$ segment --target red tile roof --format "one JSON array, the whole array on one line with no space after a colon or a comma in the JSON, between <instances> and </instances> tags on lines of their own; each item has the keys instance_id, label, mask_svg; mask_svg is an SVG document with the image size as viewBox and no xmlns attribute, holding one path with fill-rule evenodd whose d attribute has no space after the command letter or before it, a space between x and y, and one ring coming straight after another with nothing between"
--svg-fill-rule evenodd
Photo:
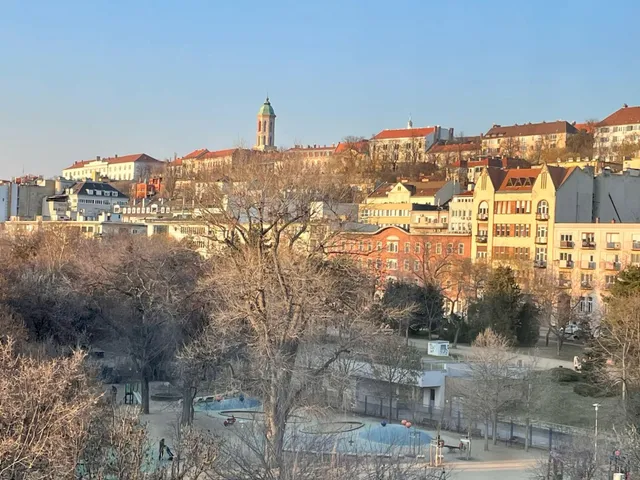
<instances>
[{"instance_id":1,"label":"red tile roof","mask_svg":"<svg viewBox=\"0 0 640 480\"><path fill-rule=\"evenodd\" d=\"M481 151L481 145L477 143L460 143L458 144L438 144L434 145L429 149L429 153L447 153L451 152L455 153L460 152L477 151Z\"/></svg>"},{"instance_id":2,"label":"red tile roof","mask_svg":"<svg viewBox=\"0 0 640 480\"><path fill-rule=\"evenodd\" d=\"M636 106L632 107L625 106L610 115L600 122L597 126L612 126L619 125L636 124L640 123L640 106Z\"/></svg>"},{"instance_id":3,"label":"red tile roof","mask_svg":"<svg viewBox=\"0 0 640 480\"><path fill-rule=\"evenodd\" d=\"M122 156L101 158L81 161L76 162L65 170L71 169L82 168L91 163L97 161L105 162L108 164L114 164L136 162L140 161L153 162L158 162L160 161L146 154L143 153L139 154L134 154Z\"/></svg>"},{"instance_id":4,"label":"red tile roof","mask_svg":"<svg viewBox=\"0 0 640 480\"><path fill-rule=\"evenodd\" d=\"M206 149L201 149L195 150L184 156L183 159L195 159L208 152L209 151L205 148Z\"/></svg>"},{"instance_id":5,"label":"red tile roof","mask_svg":"<svg viewBox=\"0 0 640 480\"><path fill-rule=\"evenodd\" d=\"M435 131L436 127L425 127L421 128L399 129L383 130L372 138L377 140L388 139L415 138L420 137L424 137Z\"/></svg>"},{"instance_id":6,"label":"red tile roof","mask_svg":"<svg viewBox=\"0 0 640 480\"><path fill-rule=\"evenodd\" d=\"M200 159L217 158L229 156L233 154L237 149L235 148L231 148L233 149L227 149L215 151L206 151L200 158L199 156Z\"/></svg>"},{"instance_id":7,"label":"red tile roof","mask_svg":"<svg viewBox=\"0 0 640 480\"><path fill-rule=\"evenodd\" d=\"M339 153L343 153L350 150L353 150L359 153L363 153L367 150L368 146L368 140L363 140L355 142L340 142L335 149L334 153L338 154Z\"/></svg>"},{"instance_id":8,"label":"red tile roof","mask_svg":"<svg viewBox=\"0 0 640 480\"><path fill-rule=\"evenodd\" d=\"M572 125L565 121L556 121L554 122L531 123L522 125L500 126L494 126L486 133L485 137L511 137L520 136L543 135L558 133L577 133L577 129Z\"/></svg>"},{"instance_id":9,"label":"red tile roof","mask_svg":"<svg viewBox=\"0 0 640 480\"><path fill-rule=\"evenodd\" d=\"M381 185L368 196L373 197L384 197L399 183L406 187L411 193L411 197L418 196L434 196L444 185L448 183L447 181L428 181L426 182L410 182L385 183Z\"/></svg>"},{"instance_id":10,"label":"red tile roof","mask_svg":"<svg viewBox=\"0 0 640 480\"><path fill-rule=\"evenodd\" d=\"M532 189L533 185L541 170L539 169L529 168L531 169L510 169L505 171L505 175L498 190L530 191Z\"/></svg>"}]
</instances>

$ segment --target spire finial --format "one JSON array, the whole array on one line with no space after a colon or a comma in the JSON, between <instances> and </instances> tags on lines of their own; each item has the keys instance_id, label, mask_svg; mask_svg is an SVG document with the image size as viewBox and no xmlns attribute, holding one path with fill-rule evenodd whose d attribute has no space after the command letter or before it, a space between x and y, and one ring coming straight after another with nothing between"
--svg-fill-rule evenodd
<instances>
[{"instance_id":1,"label":"spire finial","mask_svg":"<svg viewBox=\"0 0 640 480\"><path fill-rule=\"evenodd\" d=\"M410 112L409 117L409 119L407 124L407 128L410 129L413 127L412 119L411 114Z\"/></svg>"}]
</instances>

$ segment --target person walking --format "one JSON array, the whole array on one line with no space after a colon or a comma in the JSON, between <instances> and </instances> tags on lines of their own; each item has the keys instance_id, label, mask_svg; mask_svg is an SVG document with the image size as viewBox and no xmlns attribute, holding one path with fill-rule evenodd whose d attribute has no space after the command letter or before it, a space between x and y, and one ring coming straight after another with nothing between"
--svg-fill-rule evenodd
<instances>
[{"instance_id":1,"label":"person walking","mask_svg":"<svg viewBox=\"0 0 640 480\"><path fill-rule=\"evenodd\" d=\"M159 446L159 455L158 459L159 461L163 459L165 451L165 440L163 437L160 441Z\"/></svg>"}]
</instances>

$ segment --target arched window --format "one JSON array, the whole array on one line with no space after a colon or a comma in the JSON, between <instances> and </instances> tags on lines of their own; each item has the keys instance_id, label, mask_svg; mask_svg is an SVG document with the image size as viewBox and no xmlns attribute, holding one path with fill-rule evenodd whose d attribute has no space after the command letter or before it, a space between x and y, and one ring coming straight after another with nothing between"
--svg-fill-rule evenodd
<instances>
[{"instance_id":1,"label":"arched window","mask_svg":"<svg viewBox=\"0 0 640 480\"><path fill-rule=\"evenodd\" d=\"M478 210L478 219L482 220L486 220L488 219L489 209L488 203L486 201L482 201L479 205Z\"/></svg>"},{"instance_id":2,"label":"arched window","mask_svg":"<svg viewBox=\"0 0 640 480\"><path fill-rule=\"evenodd\" d=\"M545 215L549 213L549 206L547 201L546 200L542 200L538 203L537 208L537 213L540 214L545 214Z\"/></svg>"},{"instance_id":3,"label":"arched window","mask_svg":"<svg viewBox=\"0 0 640 480\"><path fill-rule=\"evenodd\" d=\"M266 129L267 123L268 122L264 121L262 127L263 125L262 132L266 132Z\"/></svg>"},{"instance_id":4,"label":"arched window","mask_svg":"<svg viewBox=\"0 0 640 480\"><path fill-rule=\"evenodd\" d=\"M261 131L262 127L262 123L259 119L258 124L258 131Z\"/></svg>"},{"instance_id":5,"label":"arched window","mask_svg":"<svg viewBox=\"0 0 640 480\"><path fill-rule=\"evenodd\" d=\"M264 136L262 136L262 145L266 145L266 137Z\"/></svg>"}]
</instances>

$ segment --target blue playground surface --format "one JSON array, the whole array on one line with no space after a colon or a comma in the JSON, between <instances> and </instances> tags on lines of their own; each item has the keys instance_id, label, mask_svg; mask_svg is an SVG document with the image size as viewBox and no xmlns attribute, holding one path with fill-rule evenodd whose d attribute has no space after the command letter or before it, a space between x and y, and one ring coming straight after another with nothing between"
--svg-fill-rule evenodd
<instances>
[{"instance_id":1,"label":"blue playground surface","mask_svg":"<svg viewBox=\"0 0 640 480\"><path fill-rule=\"evenodd\" d=\"M386 426L378 425L372 425L360 430L359 435L360 438L367 441L392 446L412 446L418 444L428 445L433 438L424 431L415 428L407 429L405 426L397 424L387 424Z\"/></svg>"}]
</instances>

